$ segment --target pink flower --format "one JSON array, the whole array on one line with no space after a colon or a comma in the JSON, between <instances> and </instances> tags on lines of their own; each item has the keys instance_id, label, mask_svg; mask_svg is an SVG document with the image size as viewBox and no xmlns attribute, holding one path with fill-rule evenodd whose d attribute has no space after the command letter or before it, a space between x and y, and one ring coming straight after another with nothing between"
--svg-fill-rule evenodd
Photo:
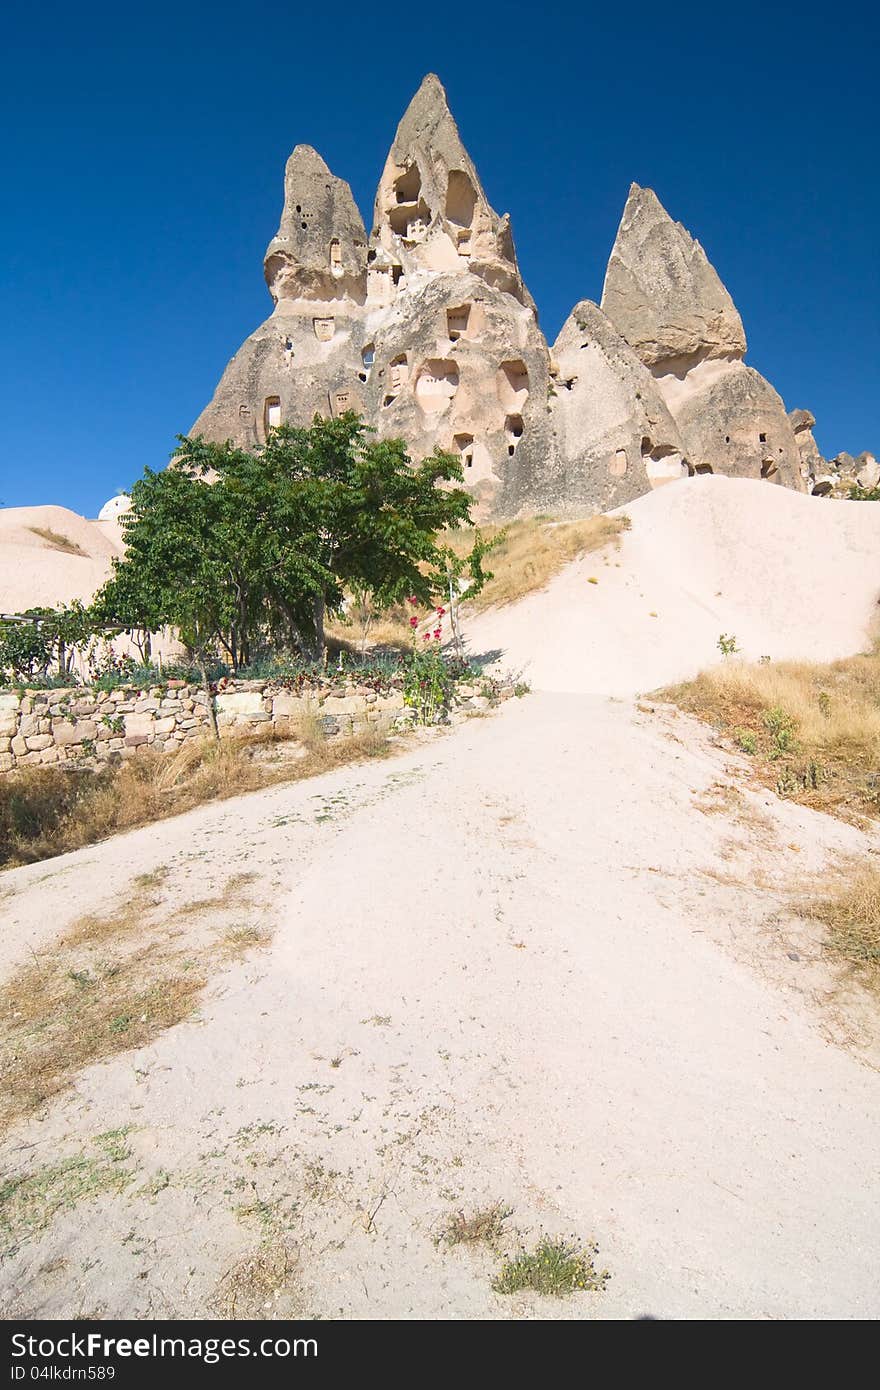
<instances>
[{"instance_id":1,"label":"pink flower","mask_svg":"<svg viewBox=\"0 0 880 1390\"><path fill-rule=\"evenodd\" d=\"M438 628L434 630L433 637L438 640L441 638L441 629Z\"/></svg>"},{"instance_id":2,"label":"pink flower","mask_svg":"<svg viewBox=\"0 0 880 1390\"><path fill-rule=\"evenodd\" d=\"M412 616L409 621L410 625L413 629L417 627L418 623L418 620L416 616Z\"/></svg>"},{"instance_id":3,"label":"pink flower","mask_svg":"<svg viewBox=\"0 0 880 1390\"><path fill-rule=\"evenodd\" d=\"M416 606L418 602L417 596L409 596L407 602L411 605Z\"/></svg>"},{"instance_id":4,"label":"pink flower","mask_svg":"<svg viewBox=\"0 0 880 1390\"><path fill-rule=\"evenodd\" d=\"M445 610L443 607L439 606L436 609L437 616L441 618L445 615Z\"/></svg>"},{"instance_id":5,"label":"pink flower","mask_svg":"<svg viewBox=\"0 0 880 1390\"><path fill-rule=\"evenodd\" d=\"M425 633L424 635L423 633L423 640L426 642L430 641L430 635L429 633Z\"/></svg>"}]
</instances>

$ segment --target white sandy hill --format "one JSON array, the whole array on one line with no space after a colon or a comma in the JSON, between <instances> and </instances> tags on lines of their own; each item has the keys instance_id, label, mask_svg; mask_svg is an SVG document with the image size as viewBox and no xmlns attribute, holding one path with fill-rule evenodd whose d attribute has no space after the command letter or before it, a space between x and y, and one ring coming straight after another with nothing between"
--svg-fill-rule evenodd
<instances>
[{"instance_id":1,"label":"white sandy hill","mask_svg":"<svg viewBox=\"0 0 880 1390\"><path fill-rule=\"evenodd\" d=\"M117 521L91 521L61 506L41 506L0 509L0 612L14 613L38 606L52 606L77 600L89 600L109 575L113 557L122 553L121 531Z\"/></svg>"},{"instance_id":2,"label":"white sandy hill","mask_svg":"<svg viewBox=\"0 0 880 1390\"><path fill-rule=\"evenodd\" d=\"M619 545L570 565L542 591L514 604L473 617L465 624L469 647L474 655L498 650L501 666L522 670L536 690L629 695L690 677L720 659L717 644L720 634L732 634L745 657L826 661L861 651L869 640L880 592L880 506L814 498L759 481L703 476L664 487L622 508L633 523Z\"/></svg>"}]
</instances>

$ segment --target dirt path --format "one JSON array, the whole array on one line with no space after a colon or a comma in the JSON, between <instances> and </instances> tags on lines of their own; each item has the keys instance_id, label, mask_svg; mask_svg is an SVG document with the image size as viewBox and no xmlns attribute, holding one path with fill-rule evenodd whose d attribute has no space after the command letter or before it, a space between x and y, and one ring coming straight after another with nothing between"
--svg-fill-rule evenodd
<instances>
[{"instance_id":1,"label":"dirt path","mask_svg":"<svg viewBox=\"0 0 880 1390\"><path fill-rule=\"evenodd\" d=\"M137 875L168 867L160 895L169 915L243 869L256 874L249 913L273 932L270 946L217 969L197 1015L147 1046L86 1069L74 1088L6 1138L4 1169L26 1179L13 1228L3 1234L2 1295L8 1310L40 1316L196 1316L211 1311L275 1317L297 1312L332 1317L868 1317L878 1315L878 1076L873 1033L855 998L842 997L808 929L785 910L788 891L831 852L869 848L858 832L763 793L717 795L727 760L689 720L598 696L536 694L395 758L213 806L0 879L4 971L44 950L76 915L118 903ZM491 1292L497 1254L436 1243L451 1213L508 1205L508 1249L546 1233L596 1239L611 1278L606 1291L560 1301Z\"/></svg>"}]
</instances>

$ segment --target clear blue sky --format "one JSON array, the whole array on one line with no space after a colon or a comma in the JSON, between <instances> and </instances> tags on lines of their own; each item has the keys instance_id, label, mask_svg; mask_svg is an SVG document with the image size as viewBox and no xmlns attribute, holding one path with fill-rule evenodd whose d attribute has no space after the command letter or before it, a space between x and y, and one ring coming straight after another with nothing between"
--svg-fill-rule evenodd
<instances>
[{"instance_id":1,"label":"clear blue sky","mask_svg":"<svg viewBox=\"0 0 880 1390\"><path fill-rule=\"evenodd\" d=\"M0 503L12 505L58 502L88 514L148 465L160 466L209 398L229 357L272 308L262 279L261 258L279 218L284 160L296 142L312 143L351 186L365 217L398 119L426 70L437 71L494 208L511 213L520 263L551 341L576 299L600 297L604 268L630 181L647 184L704 245L744 316L751 363L768 376L788 404L813 409L822 452L880 450L880 321L877 43L880 31L876 5L698 4L507 3L374 5L265 3L61 4L5 7L0 68L3 138L0 225Z\"/></svg>"}]
</instances>

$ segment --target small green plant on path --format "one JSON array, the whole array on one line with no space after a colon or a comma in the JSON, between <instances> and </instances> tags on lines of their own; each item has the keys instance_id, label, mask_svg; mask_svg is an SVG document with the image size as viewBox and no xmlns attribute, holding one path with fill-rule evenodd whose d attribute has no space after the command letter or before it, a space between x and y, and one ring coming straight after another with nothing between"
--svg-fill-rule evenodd
<instances>
[{"instance_id":1,"label":"small green plant on path","mask_svg":"<svg viewBox=\"0 0 880 1390\"><path fill-rule=\"evenodd\" d=\"M755 755L758 747L756 734L750 730L740 729L734 730L734 736L739 747L748 754Z\"/></svg>"},{"instance_id":2,"label":"small green plant on path","mask_svg":"<svg viewBox=\"0 0 880 1390\"><path fill-rule=\"evenodd\" d=\"M777 760L793 750L795 741L794 722L789 714L780 707L775 706L765 712L763 716L763 722L770 735L771 743L769 755L772 760Z\"/></svg>"},{"instance_id":3,"label":"small green plant on path","mask_svg":"<svg viewBox=\"0 0 880 1390\"><path fill-rule=\"evenodd\" d=\"M603 1290L610 1276L607 1271L597 1271L593 1261L599 1247L591 1243L581 1247L572 1245L561 1239L552 1239L544 1237L532 1252L522 1251L517 1257L506 1259L492 1286L495 1292L503 1294L531 1291L550 1296L561 1297L580 1291L599 1292Z\"/></svg>"},{"instance_id":4,"label":"small green plant on path","mask_svg":"<svg viewBox=\"0 0 880 1390\"><path fill-rule=\"evenodd\" d=\"M736 653L739 651L738 645L734 635L722 633L717 640L717 647L723 657L727 657Z\"/></svg>"}]
</instances>

